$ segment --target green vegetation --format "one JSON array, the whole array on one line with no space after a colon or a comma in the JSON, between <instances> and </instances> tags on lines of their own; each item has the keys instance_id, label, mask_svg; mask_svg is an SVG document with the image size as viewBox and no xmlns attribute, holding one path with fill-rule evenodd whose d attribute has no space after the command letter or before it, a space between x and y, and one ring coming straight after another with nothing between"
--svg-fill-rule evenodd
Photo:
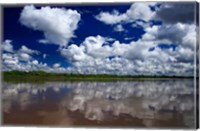
<instances>
[{"instance_id":1,"label":"green vegetation","mask_svg":"<svg viewBox=\"0 0 200 131\"><path fill-rule=\"evenodd\" d=\"M139 75L135 76L129 75L118 75L100 74L75 74L57 73L49 73L42 71L23 72L19 71L7 71L2 73L4 82L5 81L12 82L36 82L55 81L117 81L124 80L128 81L137 80L158 79L175 78L194 78L192 77L186 77L168 76L149 76Z\"/></svg>"}]
</instances>

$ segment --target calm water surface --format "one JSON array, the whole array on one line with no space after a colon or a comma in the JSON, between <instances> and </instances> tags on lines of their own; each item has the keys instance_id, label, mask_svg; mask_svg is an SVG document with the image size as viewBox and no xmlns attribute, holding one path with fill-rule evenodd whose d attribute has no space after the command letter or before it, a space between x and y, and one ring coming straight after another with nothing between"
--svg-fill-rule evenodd
<instances>
[{"instance_id":1,"label":"calm water surface","mask_svg":"<svg viewBox=\"0 0 200 131\"><path fill-rule=\"evenodd\" d=\"M47 82L42 84L34 83L10 83L4 82L3 85L3 125L25 125L54 126L69 126L73 127L84 126L99 127L97 126L106 127L133 127L174 128L194 128L195 124L194 109L194 88L193 79L183 79L173 80L170 79L166 80L157 80L135 81L105 82Z\"/></svg>"}]
</instances>

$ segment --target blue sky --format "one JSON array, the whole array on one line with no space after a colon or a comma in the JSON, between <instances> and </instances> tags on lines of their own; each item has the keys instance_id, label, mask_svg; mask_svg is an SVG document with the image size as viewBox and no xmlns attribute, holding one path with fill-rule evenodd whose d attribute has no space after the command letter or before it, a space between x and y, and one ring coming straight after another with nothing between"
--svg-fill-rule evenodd
<instances>
[{"instance_id":1,"label":"blue sky","mask_svg":"<svg viewBox=\"0 0 200 131\"><path fill-rule=\"evenodd\" d=\"M3 70L19 70L23 71L42 70L50 72L82 73L97 74L101 73L122 75L127 74L136 75L140 74L151 75L193 75L194 65L194 54L196 35L196 26L194 18L190 16L194 14L195 3L157 3L149 2L143 3L135 2L137 3L113 4L73 5L26 5L19 7L4 7L3 23ZM187 7L187 10L183 9Z\"/></svg>"}]
</instances>

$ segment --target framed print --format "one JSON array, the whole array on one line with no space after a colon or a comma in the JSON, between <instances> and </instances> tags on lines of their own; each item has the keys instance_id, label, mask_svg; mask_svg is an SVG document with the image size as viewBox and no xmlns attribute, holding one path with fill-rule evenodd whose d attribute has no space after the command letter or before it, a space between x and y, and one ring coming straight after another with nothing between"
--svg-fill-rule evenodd
<instances>
[{"instance_id":1,"label":"framed print","mask_svg":"<svg viewBox=\"0 0 200 131\"><path fill-rule=\"evenodd\" d=\"M171 129L194 129L198 128L199 104L199 38L199 6L197 2L144 2L136 1L138 2L104 3L87 3L39 4L35 3L31 4L5 4L1 5L1 23L2 29L1 62L2 86L1 84L2 126L70 127L116 128Z\"/></svg>"}]
</instances>

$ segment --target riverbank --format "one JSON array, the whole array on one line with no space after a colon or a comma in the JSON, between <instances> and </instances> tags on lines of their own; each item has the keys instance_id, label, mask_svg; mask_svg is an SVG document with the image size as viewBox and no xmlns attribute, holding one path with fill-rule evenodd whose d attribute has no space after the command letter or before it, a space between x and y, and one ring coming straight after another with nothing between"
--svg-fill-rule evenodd
<instances>
[{"instance_id":1,"label":"riverbank","mask_svg":"<svg viewBox=\"0 0 200 131\"><path fill-rule=\"evenodd\" d=\"M194 78L192 77L174 76L153 76L135 75L119 75L101 74L75 74L57 73L49 73L42 71L23 72L17 71L5 71L7 72L2 72L2 75L3 81L12 82L21 82L19 81L26 82L34 82L53 81L122 81L120 80L125 81L141 80L146 80L151 79L149 80L156 79L175 79Z\"/></svg>"}]
</instances>

